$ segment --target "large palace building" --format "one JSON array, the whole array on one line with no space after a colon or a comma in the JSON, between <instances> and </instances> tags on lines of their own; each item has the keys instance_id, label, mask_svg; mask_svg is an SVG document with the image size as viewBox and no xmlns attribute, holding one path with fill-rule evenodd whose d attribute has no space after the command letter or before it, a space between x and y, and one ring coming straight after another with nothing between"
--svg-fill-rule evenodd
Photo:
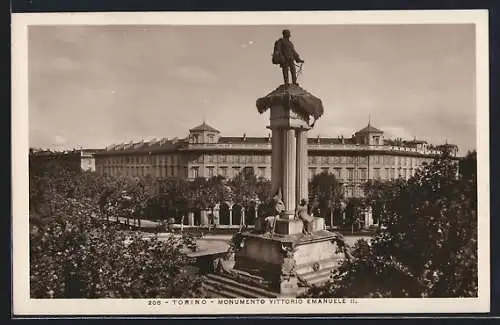
<instances>
[{"instance_id":1,"label":"large palace building","mask_svg":"<svg viewBox=\"0 0 500 325\"><path fill-rule=\"evenodd\" d=\"M166 177L179 177L191 179L199 177L211 177L219 175L230 178L243 171L252 171L259 177L271 179L271 137L248 137L244 134L238 137L225 137L216 129L204 123L189 130L189 135L182 139L163 139L154 141L134 143L125 143L109 146L104 150L95 153L95 168L98 173L116 175ZM309 178L326 171L335 175L344 185L346 197L362 196L361 183L373 179L388 180L400 177L407 178L413 175L422 164L431 160L445 149L450 150L455 157L458 152L458 146L448 144L435 146L419 140L385 139L383 131L374 127L369 123L366 127L356 132L351 138L337 137L333 138L317 137L308 139L308 172Z\"/></svg>"}]
</instances>

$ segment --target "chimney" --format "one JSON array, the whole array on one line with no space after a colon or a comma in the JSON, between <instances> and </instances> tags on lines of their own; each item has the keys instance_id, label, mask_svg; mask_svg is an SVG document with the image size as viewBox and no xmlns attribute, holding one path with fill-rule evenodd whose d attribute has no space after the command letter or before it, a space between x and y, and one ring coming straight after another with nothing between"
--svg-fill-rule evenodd
<instances>
[{"instance_id":1,"label":"chimney","mask_svg":"<svg viewBox=\"0 0 500 325\"><path fill-rule=\"evenodd\" d=\"M317 139L317 144L320 144L320 137L318 134Z\"/></svg>"},{"instance_id":2,"label":"chimney","mask_svg":"<svg viewBox=\"0 0 500 325\"><path fill-rule=\"evenodd\" d=\"M244 133L243 136L243 141L246 141L246 133Z\"/></svg>"},{"instance_id":3,"label":"chimney","mask_svg":"<svg viewBox=\"0 0 500 325\"><path fill-rule=\"evenodd\" d=\"M271 133L268 133L268 136L267 141L270 142L271 140Z\"/></svg>"}]
</instances>

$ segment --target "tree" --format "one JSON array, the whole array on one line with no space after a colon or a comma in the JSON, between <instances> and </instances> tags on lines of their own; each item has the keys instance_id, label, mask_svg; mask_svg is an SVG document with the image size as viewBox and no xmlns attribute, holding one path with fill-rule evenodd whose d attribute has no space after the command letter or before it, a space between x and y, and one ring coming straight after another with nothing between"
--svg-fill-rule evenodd
<instances>
[{"instance_id":1,"label":"tree","mask_svg":"<svg viewBox=\"0 0 500 325\"><path fill-rule=\"evenodd\" d=\"M364 200L365 204L372 207L372 211L374 218L380 229L384 223L384 217L387 213L387 209L386 209L388 202L392 201L398 193L398 189L406 185L406 180L402 178L397 179L388 181L370 180L363 184L364 196Z\"/></svg>"},{"instance_id":2,"label":"tree","mask_svg":"<svg viewBox=\"0 0 500 325\"><path fill-rule=\"evenodd\" d=\"M334 273L332 281L321 287L313 289L310 294L314 293L318 296L397 297L477 297L477 217L476 180L457 177L457 161L445 154L424 167L406 182L392 182L391 193L384 194L385 215L382 221L384 226L375 234L370 243L358 243L353 252Z\"/></svg>"},{"instance_id":3,"label":"tree","mask_svg":"<svg viewBox=\"0 0 500 325\"><path fill-rule=\"evenodd\" d=\"M459 168L461 177L468 179L476 178L477 176L477 153L474 149L473 151L468 151L464 158L461 159L459 164Z\"/></svg>"},{"instance_id":4,"label":"tree","mask_svg":"<svg viewBox=\"0 0 500 325\"><path fill-rule=\"evenodd\" d=\"M104 223L99 210L91 200L64 199L57 203L58 209L53 211L52 217L32 225L30 236L30 290L32 298L146 298L199 297L203 296L201 278L185 272L189 262L182 250L186 245L182 237L171 237L162 242L155 237L151 239L143 239L139 233L124 232Z\"/></svg>"},{"instance_id":5,"label":"tree","mask_svg":"<svg viewBox=\"0 0 500 325\"><path fill-rule=\"evenodd\" d=\"M343 195L343 188L334 175L327 172L323 172L320 174L314 175L314 176L309 184L310 202L313 207L318 207L322 217L329 221L330 225L333 225L334 208L339 208Z\"/></svg>"}]
</instances>

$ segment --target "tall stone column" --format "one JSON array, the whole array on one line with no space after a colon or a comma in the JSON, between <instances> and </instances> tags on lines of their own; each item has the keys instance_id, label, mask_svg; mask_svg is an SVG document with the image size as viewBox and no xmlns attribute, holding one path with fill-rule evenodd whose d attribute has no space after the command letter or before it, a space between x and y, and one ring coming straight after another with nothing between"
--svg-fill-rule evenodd
<instances>
[{"instance_id":1,"label":"tall stone column","mask_svg":"<svg viewBox=\"0 0 500 325\"><path fill-rule=\"evenodd\" d=\"M308 200L308 180L307 176L308 168L307 142L307 129L296 129L296 148L297 152L296 165L296 186L297 190L296 195L296 203L300 203L300 199L304 199Z\"/></svg>"},{"instance_id":2,"label":"tall stone column","mask_svg":"<svg viewBox=\"0 0 500 325\"><path fill-rule=\"evenodd\" d=\"M194 213L192 212L188 212L188 224L189 226L193 226L194 224Z\"/></svg>"},{"instance_id":3,"label":"tall stone column","mask_svg":"<svg viewBox=\"0 0 500 325\"><path fill-rule=\"evenodd\" d=\"M286 209L286 214L293 216L296 206L296 160L297 156L296 147L295 129L286 129L282 132L284 132L282 156L283 166L282 170L283 188L283 199Z\"/></svg>"},{"instance_id":4,"label":"tall stone column","mask_svg":"<svg viewBox=\"0 0 500 325\"><path fill-rule=\"evenodd\" d=\"M282 185L282 153L283 133L283 129L278 128L273 126L272 131L272 146L271 165L271 169L272 195L275 195L279 189Z\"/></svg>"}]
</instances>

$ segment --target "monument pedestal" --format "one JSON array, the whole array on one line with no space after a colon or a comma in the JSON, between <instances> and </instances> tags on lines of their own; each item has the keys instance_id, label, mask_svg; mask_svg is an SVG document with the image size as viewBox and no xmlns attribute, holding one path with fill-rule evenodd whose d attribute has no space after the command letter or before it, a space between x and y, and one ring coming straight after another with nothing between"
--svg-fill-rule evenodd
<instances>
[{"instance_id":1,"label":"monument pedestal","mask_svg":"<svg viewBox=\"0 0 500 325\"><path fill-rule=\"evenodd\" d=\"M332 270L337 267L341 256L337 251L335 240L337 235L325 230L318 230L309 235L302 234L302 222L298 220L281 220L276 225L288 225L288 231L293 233L296 229L300 229L300 233L284 234L270 234L242 233L237 236L236 244L234 272L240 274L248 274L248 276L261 278L262 282L269 283L268 290L276 292L277 296L296 296L305 290L308 285L327 281ZM321 221L316 224L321 226Z\"/></svg>"}]
</instances>

